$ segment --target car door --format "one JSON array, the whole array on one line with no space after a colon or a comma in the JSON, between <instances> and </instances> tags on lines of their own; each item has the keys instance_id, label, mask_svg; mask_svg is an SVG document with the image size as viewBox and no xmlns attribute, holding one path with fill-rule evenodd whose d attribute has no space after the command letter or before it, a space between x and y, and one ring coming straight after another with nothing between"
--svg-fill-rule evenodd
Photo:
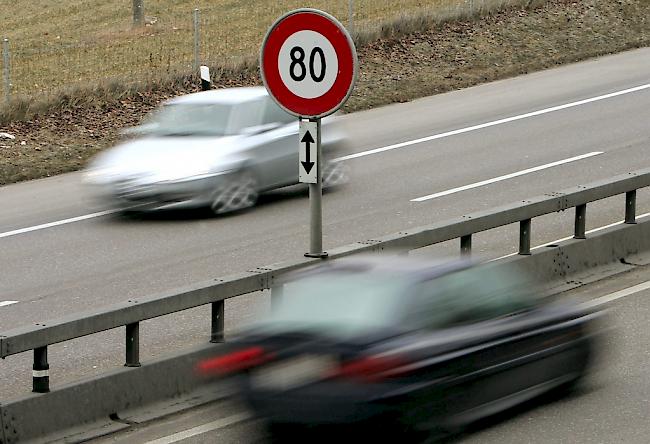
<instances>
[{"instance_id":1,"label":"car door","mask_svg":"<svg viewBox=\"0 0 650 444\"><path fill-rule=\"evenodd\" d=\"M297 183L298 173L298 159L297 118L291 116L280 108L267 96L263 96L251 101L239 104L234 112L234 116L240 126L243 139L243 144L249 158L249 165L255 165L255 171L261 190Z\"/></svg>"},{"instance_id":2,"label":"car door","mask_svg":"<svg viewBox=\"0 0 650 444\"><path fill-rule=\"evenodd\" d=\"M265 97L262 102L263 109L262 124L272 128L265 135L263 143L259 149L265 151L265 155L269 160L269 182L274 186L280 186L298 183L298 164L299 158L298 147L298 119L280 108L270 97Z\"/></svg>"},{"instance_id":3,"label":"car door","mask_svg":"<svg viewBox=\"0 0 650 444\"><path fill-rule=\"evenodd\" d=\"M449 419L453 423L462 423L497 411L503 406L500 402L538 383L540 379L546 377L543 371L547 365L540 365L535 355L542 347L540 337L534 334L527 335L527 320L535 306L534 301L527 298L520 284L508 276L503 276L488 267L475 267L455 272L420 283L417 289L412 323L422 325L423 330L430 338L422 343L431 343L429 349L421 349L419 359L427 359L432 364L427 370L427 378L441 380L423 395L432 410Z\"/></svg>"}]
</instances>

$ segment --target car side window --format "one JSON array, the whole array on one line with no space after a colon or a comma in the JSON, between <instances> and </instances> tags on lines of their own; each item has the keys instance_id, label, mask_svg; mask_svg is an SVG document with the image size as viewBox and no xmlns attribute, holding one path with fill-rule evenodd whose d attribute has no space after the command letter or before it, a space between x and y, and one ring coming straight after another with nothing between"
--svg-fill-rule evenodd
<instances>
[{"instance_id":1,"label":"car side window","mask_svg":"<svg viewBox=\"0 0 650 444\"><path fill-rule=\"evenodd\" d=\"M450 273L440 277L421 283L417 292L417 309L420 319L418 323L426 328L445 328L453 326L483 321L509 315L530 309L535 305L535 301L528 293L529 285L519 276L486 266L479 266Z\"/></svg>"},{"instance_id":2,"label":"car side window","mask_svg":"<svg viewBox=\"0 0 650 444\"><path fill-rule=\"evenodd\" d=\"M293 122L297 120L297 118L291 115L278 106L271 98L266 98L265 101L264 111L264 115L262 120L262 124L276 123L280 123L285 124Z\"/></svg>"},{"instance_id":3,"label":"car side window","mask_svg":"<svg viewBox=\"0 0 650 444\"><path fill-rule=\"evenodd\" d=\"M233 106L229 124L230 134L238 134L244 129L260 125L261 123L263 108L264 108L261 98L260 100L253 100L244 102Z\"/></svg>"}]
</instances>

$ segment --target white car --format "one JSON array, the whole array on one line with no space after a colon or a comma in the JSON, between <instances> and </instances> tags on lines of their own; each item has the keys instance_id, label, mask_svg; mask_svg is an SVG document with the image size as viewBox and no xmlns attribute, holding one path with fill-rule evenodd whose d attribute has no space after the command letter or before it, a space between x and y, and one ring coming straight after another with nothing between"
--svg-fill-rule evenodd
<instances>
[{"instance_id":1,"label":"white car","mask_svg":"<svg viewBox=\"0 0 650 444\"><path fill-rule=\"evenodd\" d=\"M298 183L298 120L277 106L263 87L246 87L206 91L178 97L164 103L142 125L125 131L132 139L101 153L92 160L84 174L84 182L94 189L94 194L111 206L126 210L148 211L152 210L209 207L216 215L255 205L258 193ZM343 163L333 161L335 154L344 144L344 138L330 123L336 118L324 118L323 123L323 188L329 188L343 183L348 179Z\"/></svg>"}]
</instances>

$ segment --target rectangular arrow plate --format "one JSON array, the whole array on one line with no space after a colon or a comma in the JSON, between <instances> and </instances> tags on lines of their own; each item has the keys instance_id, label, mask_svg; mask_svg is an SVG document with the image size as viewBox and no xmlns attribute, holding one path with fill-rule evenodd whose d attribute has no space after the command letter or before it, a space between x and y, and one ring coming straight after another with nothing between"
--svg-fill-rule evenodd
<instances>
[{"instance_id":1,"label":"rectangular arrow plate","mask_svg":"<svg viewBox=\"0 0 650 444\"><path fill-rule=\"evenodd\" d=\"M299 125L299 162L298 166L299 172L299 182L304 183L317 183L318 160L317 157L318 149L317 145L318 141L317 126L317 121L300 120Z\"/></svg>"}]
</instances>

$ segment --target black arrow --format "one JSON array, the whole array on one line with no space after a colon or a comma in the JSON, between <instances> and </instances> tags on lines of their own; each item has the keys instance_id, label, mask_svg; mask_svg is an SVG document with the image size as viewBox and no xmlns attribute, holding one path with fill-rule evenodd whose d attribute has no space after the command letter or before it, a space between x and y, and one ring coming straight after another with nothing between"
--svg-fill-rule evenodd
<instances>
[{"instance_id":1,"label":"black arrow","mask_svg":"<svg viewBox=\"0 0 650 444\"><path fill-rule=\"evenodd\" d=\"M306 144L306 161L301 161L301 165L302 164L307 174L309 174L315 163L310 161L310 145L315 142L310 132L308 130L300 141Z\"/></svg>"}]
</instances>

